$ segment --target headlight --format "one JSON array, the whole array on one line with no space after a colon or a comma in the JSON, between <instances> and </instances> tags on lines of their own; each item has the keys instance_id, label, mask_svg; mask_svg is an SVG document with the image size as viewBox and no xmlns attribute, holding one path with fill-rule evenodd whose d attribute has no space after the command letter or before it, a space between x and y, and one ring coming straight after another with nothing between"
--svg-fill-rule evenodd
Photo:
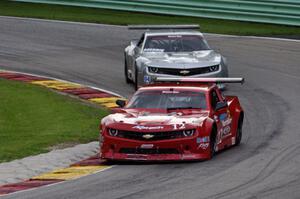
<instances>
[{"instance_id":1,"label":"headlight","mask_svg":"<svg viewBox=\"0 0 300 199\"><path fill-rule=\"evenodd\" d=\"M189 137L194 135L195 130L185 130L184 129L183 134L185 137Z\"/></svg>"},{"instance_id":2,"label":"headlight","mask_svg":"<svg viewBox=\"0 0 300 199\"><path fill-rule=\"evenodd\" d=\"M152 73L157 73L159 69L156 67L148 67L149 72Z\"/></svg>"},{"instance_id":3,"label":"headlight","mask_svg":"<svg viewBox=\"0 0 300 199\"><path fill-rule=\"evenodd\" d=\"M210 66L209 68L210 72L218 71L219 69L219 65L213 65L215 66Z\"/></svg>"},{"instance_id":4,"label":"headlight","mask_svg":"<svg viewBox=\"0 0 300 199\"><path fill-rule=\"evenodd\" d=\"M109 135L112 136L117 136L118 134L118 130L116 129L109 128L108 131Z\"/></svg>"}]
</instances>

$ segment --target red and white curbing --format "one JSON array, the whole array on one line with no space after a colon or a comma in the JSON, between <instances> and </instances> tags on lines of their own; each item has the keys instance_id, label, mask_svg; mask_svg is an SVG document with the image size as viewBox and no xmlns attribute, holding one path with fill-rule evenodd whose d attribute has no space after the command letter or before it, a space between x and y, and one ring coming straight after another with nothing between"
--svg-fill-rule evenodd
<instances>
[{"instance_id":1,"label":"red and white curbing","mask_svg":"<svg viewBox=\"0 0 300 199\"><path fill-rule=\"evenodd\" d=\"M89 86L87 86L58 79L42 76L25 73L4 70L0 70L0 78L5 79L38 85L64 93L75 96L81 99L98 104L104 107L112 110L118 106L115 103L116 100L122 98L121 96L115 93L101 89ZM52 185L53 184L63 182L63 181L76 179L80 177L105 170L112 166L105 164L105 161L101 160L98 156L94 156L82 161L76 163L69 166L68 168L60 169L47 173L37 176L31 178L22 182L4 185L0 187L0 196L44 186Z\"/></svg>"}]
</instances>

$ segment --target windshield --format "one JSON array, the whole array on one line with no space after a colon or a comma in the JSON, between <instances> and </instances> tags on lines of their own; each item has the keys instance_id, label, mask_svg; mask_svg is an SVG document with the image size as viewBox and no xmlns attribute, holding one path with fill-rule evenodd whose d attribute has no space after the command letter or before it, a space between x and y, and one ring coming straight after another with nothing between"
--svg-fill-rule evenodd
<instances>
[{"instance_id":1,"label":"windshield","mask_svg":"<svg viewBox=\"0 0 300 199\"><path fill-rule=\"evenodd\" d=\"M162 36L148 36L144 47L144 52L188 52L205 50L209 50L209 47L205 40L200 36L198 35L164 35Z\"/></svg>"},{"instance_id":2,"label":"windshield","mask_svg":"<svg viewBox=\"0 0 300 199\"><path fill-rule=\"evenodd\" d=\"M130 101L127 106L127 108L135 108L156 109L182 109L187 108L202 109L206 109L207 105L206 101L205 94L201 92L185 91L175 91L170 90L166 91L147 91L139 92L138 94L134 95Z\"/></svg>"}]
</instances>

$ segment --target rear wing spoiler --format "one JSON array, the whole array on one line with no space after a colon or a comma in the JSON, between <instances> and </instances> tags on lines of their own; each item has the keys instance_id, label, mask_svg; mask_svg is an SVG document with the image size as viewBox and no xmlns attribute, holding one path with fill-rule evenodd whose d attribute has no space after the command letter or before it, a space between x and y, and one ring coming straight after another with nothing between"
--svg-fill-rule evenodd
<instances>
[{"instance_id":1,"label":"rear wing spoiler","mask_svg":"<svg viewBox=\"0 0 300 199\"><path fill-rule=\"evenodd\" d=\"M179 78L173 77L157 77L155 80L155 82L170 82L187 83L216 83L214 84L223 83L239 83L243 84L245 80L241 77L223 78Z\"/></svg>"},{"instance_id":2,"label":"rear wing spoiler","mask_svg":"<svg viewBox=\"0 0 300 199\"><path fill-rule=\"evenodd\" d=\"M201 27L197 24L185 24L181 25L129 25L128 28L130 30L156 30L167 29L171 30L178 29L191 29L189 30L195 29L197 30Z\"/></svg>"}]
</instances>

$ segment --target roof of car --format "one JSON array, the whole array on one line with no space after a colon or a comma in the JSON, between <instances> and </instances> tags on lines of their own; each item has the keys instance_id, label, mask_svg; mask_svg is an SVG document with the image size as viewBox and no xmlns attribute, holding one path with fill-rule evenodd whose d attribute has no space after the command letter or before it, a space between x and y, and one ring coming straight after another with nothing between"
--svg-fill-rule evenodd
<instances>
[{"instance_id":1,"label":"roof of car","mask_svg":"<svg viewBox=\"0 0 300 199\"><path fill-rule=\"evenodd\" d=\"M211 88L217 86L214 84L210 84L212 83L207 84L195 83L176 83L178 84L170 83L155 83L157 84L148 85L141 88L138 90L167 90L172 89L181 90L206 91L210 90Z\"/></svg>"}]
</instances>

